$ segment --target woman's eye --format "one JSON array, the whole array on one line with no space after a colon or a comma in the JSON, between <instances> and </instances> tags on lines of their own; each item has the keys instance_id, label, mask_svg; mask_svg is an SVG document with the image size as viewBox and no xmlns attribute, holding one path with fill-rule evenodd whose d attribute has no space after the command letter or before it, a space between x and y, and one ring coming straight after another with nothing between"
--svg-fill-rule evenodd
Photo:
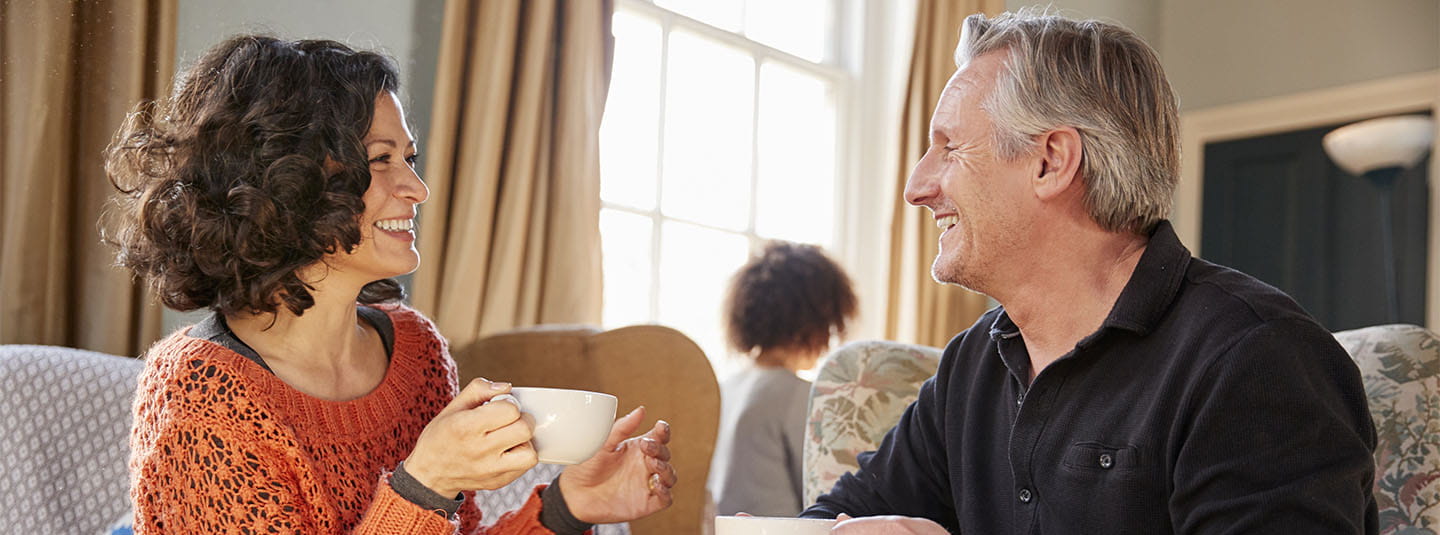
<instances>
[{"instance_id":1,"label":"woman's eye","mask_svg":"<svg viewBox=\"0 0 1440 535\"><path fill-rule=\"evenodd\" d=\"M418 153L405 157L405 161L412 167L417 164L419 157Z\"/></svg>"},{"instance_id":2,"label":"woman's eye","mask_svg":"<svg viewBox=\"0 0 1440 535\"><path fill-rule=\"evenodd\" d=\"M380 163L384 163L390 160L390 154L383 154L369 160L370 164Z\"/></svg>"}]
</instances>

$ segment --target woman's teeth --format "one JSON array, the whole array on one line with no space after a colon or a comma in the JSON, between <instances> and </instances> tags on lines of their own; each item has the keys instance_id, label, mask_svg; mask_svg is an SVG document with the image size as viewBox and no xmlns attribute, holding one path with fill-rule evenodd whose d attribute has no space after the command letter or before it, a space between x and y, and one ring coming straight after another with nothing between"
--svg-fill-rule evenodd
<instances>
[{"instance_id":1,"label":"woman's teeth","mask_svg":"<svg viewBox=\"0 0 1440 535\"><path fill-rule=\"evenodd\" d=\"M391 219L387 220L380 220L375 222L374 226L382 230L396 232L407 231L413 229L414 223L414 219Z\"/></svg>"}]
</instances>

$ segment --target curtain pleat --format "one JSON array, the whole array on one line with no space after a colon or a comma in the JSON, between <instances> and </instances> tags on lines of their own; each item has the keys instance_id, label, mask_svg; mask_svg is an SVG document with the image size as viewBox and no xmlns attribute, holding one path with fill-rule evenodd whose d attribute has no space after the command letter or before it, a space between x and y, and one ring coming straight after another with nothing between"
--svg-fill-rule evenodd
<instances>
[{"instance_id":1,"label":"curtain pleat","mask_svg":"<svg viewBox=\"0 0 1440 535\"><path fill-rule=\"evenodd\" d=\"M601 307L598 134L608 82L612 42L609 24L614 5L609 1L450 0L446 5L430 137L425 147L431 199L421 208L419 242L422 263L414 279L413 304L430 315L453 344L463 345L485 334L543 323L599 323Z\"/></svg>"},{"instance_id":2,"label":"curtain pleat","mask_svg":"<svg viewBox=\"0 0 1440 535\"><path fill-rule=\"evenodd\" d=\"M174 0L59 1L9 0L0 3L0 22L4 31L0 46L0 121L4 135L0 154L0 297L0 343L28 343L70 346L123 355L137 355L160 336L160 309L127 271L114 266L114 249L101 243L101 218L114 191L103 171L102 153L127 114L140 101L157 98L168 89L175 53L176 4Z\"/></svg>"}]
</instances>

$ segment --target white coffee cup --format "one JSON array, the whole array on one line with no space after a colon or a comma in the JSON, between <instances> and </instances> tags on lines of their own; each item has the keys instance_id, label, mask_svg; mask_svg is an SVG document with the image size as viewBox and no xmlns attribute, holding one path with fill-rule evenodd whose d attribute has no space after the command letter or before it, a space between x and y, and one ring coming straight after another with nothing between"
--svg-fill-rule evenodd
<instances>
[{"instance_id":1,"label":"white coffee cup","mask_svg":"<svg viewBox=\"0 0 1440 535\"><path fill-rule=\"evenodd\" d=\"M617 397L607 394L578 390L530 387L515 387L510 390L522 412L533 418L534 432L532 442L537 452L539 462L553 464L576 464L587 460L599 450L608 436L616 415Z\"/></svg>"},{"instance_id":2,"label":"white coffee cup","mask_svg":"<svg viewBox=\"0 0 1440 535\"><path fill-rule=\"evenodd\" d=\"M836 520L783 517L724 516L716 516L715 521L715 535L827 535L836 523Z\"/></svg>"}]
</instances>

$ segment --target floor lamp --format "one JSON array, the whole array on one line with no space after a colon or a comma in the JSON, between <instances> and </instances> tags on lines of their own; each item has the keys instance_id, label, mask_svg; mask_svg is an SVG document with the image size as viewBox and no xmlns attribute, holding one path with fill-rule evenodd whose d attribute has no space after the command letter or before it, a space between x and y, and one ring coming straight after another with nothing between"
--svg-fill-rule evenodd
<instances>
[{"instance_id":1,"label":"floor lamp","mask_svg":"<svg viewBox=\"0 0 1440 535\"><path fill-rule=\"evenodd\" d=\"M1328 133L1322 140L1322 145L1329 156L1340 168L1353 175L1362 176L1377 186L1379 193L1382 251L1389 312L1389 323L1399 323L1400 317L1397 265L1394 240L1393 201L1396 181L1404 171L1419 163L1429 151L1434 140L1435 128L1433 118L1422 115L1405 115L1366 120L1341 127Z\"/></svg>"}]
</instances>

